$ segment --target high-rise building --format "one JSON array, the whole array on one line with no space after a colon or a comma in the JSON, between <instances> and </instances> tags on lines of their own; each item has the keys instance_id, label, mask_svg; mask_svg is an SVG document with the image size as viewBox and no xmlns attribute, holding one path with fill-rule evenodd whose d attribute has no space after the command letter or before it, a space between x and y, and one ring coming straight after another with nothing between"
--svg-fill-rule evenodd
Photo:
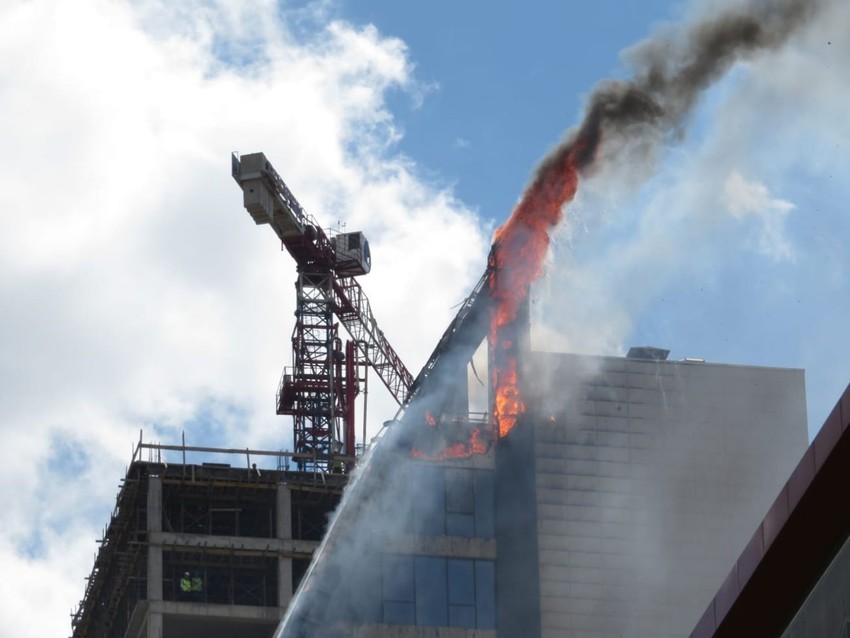
<instances>
[{"instance_id":1,"label":"high-rise building","mask_svg":"<svg viewBox=\"0 0 850 638\"><path fill-rule=\"evenodd\" d=\"M537 587L523 587L504 601L518 608L538 608L539 633L529 633L525 618L516 624L503 604L499 627L505 634L592 638L628 636L671 638L688 634L697 619L805 447L806 435L804 380L801 370L773 369L660 359L658 351L637 349L628 358L592 357L537 353L531 358L535 392L525 424L496 453L497 486L519 481L526 487L496 498L500 509L513 514L502 519L523 521L522 533L510 535L507 543L497 534L498 563L513 562L500 568L499 592L509 590L512 572L520 568Z\"/></svg>"},{"instance_id":2,"label":"high-rise building","mask_svg":"<svg viewBox=\"0 0 850 638\"><path fill-rule=\"evenodd\" d=\"M666 361L664 351L642 347L625 358L533 353L525 358L524 389L527 410L513 430L486 453L467 459L411 460L410 442L417 437L401 431L378 452L345 518L312 576L311 590L283 636L433 636L603 638L629 636L660 638L688 635L804 448L806 435L803 371L714 364L696 360ZM450 443L476 424L437 418L421 427Z\"/></svg>"}]
</instances>

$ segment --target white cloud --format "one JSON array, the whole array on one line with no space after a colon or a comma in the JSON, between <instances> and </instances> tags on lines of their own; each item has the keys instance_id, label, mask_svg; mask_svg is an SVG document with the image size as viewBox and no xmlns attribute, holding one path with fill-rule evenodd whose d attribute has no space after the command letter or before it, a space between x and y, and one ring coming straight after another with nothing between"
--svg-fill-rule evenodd
<instances>
[{"instance_id":1,"label":"white cloud","mask_svg":"<svg viewBox=\"0 0 850 638\"><path fill-rule=\"evenodd\" d=\"M723 200L729 214L740 221L748 217L755 217L760 223L755 249L760 253L770 257L776 261L794 261L793 248L785 235L784 228L785 218L796 207L791 202L772 197L767 187L761 183L747 180L739 172L732 172L724 183L723 192Z\"/></svg>"},{"instance_id":2,"label":"white cloud","mask_svg":"<svg viewBox=\"0 0 850 638\"><path fill-rule=\"evenodd\" d=\"M277 448L286 446L291 425L273 414L273 397L281 367L289 362L295 267L268 228L254 228L229 173L230 150L265 151L304 205L327 226L346 219L349 229L363 228L372 243L375 270L362 281L385 333L415 374L452 315L451 306L466 293L483 268L488 232L454 196L419 179L415 165L393 148L400 133L383 100L391 87L420 95L404 44L371 29L333 21L309 38L298 40L278 16L276 3L183 2L84 0L71 4L58 1L5 3L0 10L0 193L0 326L3 450L0 454L0 482L7 497L0 549L7 585L0 598L0 635L69 634L68 610L81 598L99 530L106 521L133 442L143 427L147 437L175 443L185 428L189 444L209 435L226 445ZM372 428L394 412L392 399L370 391Z\"/></svg>"}]
</instances>

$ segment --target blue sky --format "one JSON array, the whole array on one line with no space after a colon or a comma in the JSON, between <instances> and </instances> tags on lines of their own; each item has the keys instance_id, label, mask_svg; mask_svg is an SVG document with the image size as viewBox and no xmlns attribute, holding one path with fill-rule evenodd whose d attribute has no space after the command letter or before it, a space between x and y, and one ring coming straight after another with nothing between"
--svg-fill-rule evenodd
<instances>
[{"instance_id":1,"label":"blue sky","mask_svg":"<svg viewBox=\"0 0 850 638\"><path fill-rule=\"evenodd\" d=\"M340 5L340 14L353 21L374 23L382 32L401 38L409 48L416 76L427 88L421 103L407 95L393 95L390 102L405 131L399 146L436 179L453 185L459 197L476 208L482 216L501 221L508 215L540 158L579 117L584 97L599 79L624 75L617 56L621 50L643 38L657 21L676 19L680 3L653 1L629 4L611 0L589 3L533 1L522 5L440 2L411 4L382 1L365 3L347 2Z\"/></svg>"},{"instance_id":2,"label":"blue sky","mask_svg":"<svg viewBox=\"0 0 850 638\"><path fill-rule=\"evenodd\" d=\"M684 19L694 10L682 2L621 3L611 0L592 3L536 2L483 7L477 3L439 2L410 6L392 2L344 3L335 8L338 15L354 22L375 24L383 33L401 38L408 47L416 79L425 86L423 95L391 94L389 103L404 134L397 146L413 159L424 176L452 187L457 195L483 218L504 221L540 158L579 118L585 97L598 80L627 76L620 53L666 24ZM789 144L799 143L801 136L780 132L754 139L751 147L734 158L751 178L794 206L783 230L795 257L781 260L746 248L760 231L755 220L725 229L724 248L713 244L710 267L700 268L684 280L668 279L640 311L622 345L650 343L670 348L674 357L695 356L718 362L807 368L811 434L815 433L850 377L850 364L844 363L850 351L841 338L841 314L828 311L837 304L845 310L846 264L837 245L850 238L850 221L839 202L847 201L846 122L835 121L841 128L831 146L825 125L797 160L782 157ZM675 164L699 153L722 124L721 113L752 81L753 70L735 68L728 79L707 92L679 148L667 149L660 176L618 205L620 218L608 233L628 236L659 191L669 190ZM833 66L841 63L829 50L841 33L828 30L804 45ZM822 144L828 149L816 165L809 165L810 151ZM774 119L787 126L787 116L777 104ZM819 128L818 124L801 120L801 126Z\"/></svg>"},{"instance_id":3,"label":"blue sky","mask_svg":"<svg viewBox=\"0 0 850 638\"><path fill-rule=\"evenodd\" d=\"M483 270L493 228L507 216L540 159L580 117L585 97L599 79L629 76L621 52L667 22L690 21L739 0L676 2L513 3L275 2L119 0L11 0L0 5L0 210L0 384L1 484L7 497L0 539L0 562L10 577L0 593L0 634L62 635L91 566L91 557L140 429L146 441L199 443L272 450L288 446L292 425L274 415L274 394L282 367L290 362L294 267L270 230L253 226L229 173L230 151L264 151L309 212L330 228L340 221L366 232L372 246L373 271L361 282L386 335L411 369L417 371ZM811 435L850 380L850 343L847 339L850 167L849 6L837 0L782 50L739 64L703 99L681 138L650 155L622 156L583 184L555 238L545 275L535 291L538 347L620 355L632 344L671 348L673 358L701 357L714 362L806 368ZM372 432L396 408L372 384L369 410Z\"/></svg>"}]
</instances>

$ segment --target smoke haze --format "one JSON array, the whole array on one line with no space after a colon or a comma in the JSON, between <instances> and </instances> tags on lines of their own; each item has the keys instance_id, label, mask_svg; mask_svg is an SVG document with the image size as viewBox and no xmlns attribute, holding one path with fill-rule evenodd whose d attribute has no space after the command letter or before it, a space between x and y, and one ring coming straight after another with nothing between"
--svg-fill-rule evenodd
<instances>
[{"instance_id":1,"label":"smoke haze","mask_svg":"<svg viewBox=\"0 0 850 638\"><path fill-rule=\"evenodd\" d=\"M531 195L552 183L552 175L571 165L577 169L582 177L606 182L608 172L632 185L650 177L659 160L660 150L667 144L680 141L703 92L739 61L752 59L760 53L780 48L793 34L831 3L788 0L772 3L756 1L722 7L720 11L691 23L663 28L655 36L631 48L625 55L633 79L602 82L590 95L584 117L559 146L546 156L537 169L517 211L521 211ZM312 577L322 585L313 590L308 577L277 636L298 636L309 627L300 624L298 618L321 617L327 606L340 599L328 589L330 583L345 581L339 570L354 573L369 569L354 557L370 554L362 548L373 547L375 516L359 517L364 512L353 493L345 502L338 517L347 521L344 540L339 529L331 530L329 545L344 544L350 561L345 564L320 556ZM765 188L739 174L728 182L725 191L730 216L753 216L766 206L786 215L791 204L771 197ZM375 488L407 482L410 461L396 450L393 463L382 467L382 479ZM607 345L626 334L631 326L627 314L602 339ZM570 201L576 190L555 179L560 204ZM597 346L607 326L586 323L579 328L595 336ZM766 252L776 236L776 225L767 230L762 246ZM560 215L549 215L544 223L547 234L560 222ZM639 248L629 257L632 265L648 255ZM654 256L653 262L673 265L664 251ZM585 300L573 298L566 313L571 312ZM652 244L656 248L663 243L664 229L655 229L661 237ZM378 446L372 462L389 452ZM563 302L563 292L576 290L568 287L552 295ZM333 573L333 578L321 579L322 570ZM787 246L774 254L787 258ZM386 501L404 502L395 494ZM602 296L600 309L610 302ZM373 492L367 499L374 503L377 497ZM565 313L552 313L563 321ZM325 559L334 567L322 567ZM368 466L359 471L371 472Z\"/></svg>"}]
</instances>

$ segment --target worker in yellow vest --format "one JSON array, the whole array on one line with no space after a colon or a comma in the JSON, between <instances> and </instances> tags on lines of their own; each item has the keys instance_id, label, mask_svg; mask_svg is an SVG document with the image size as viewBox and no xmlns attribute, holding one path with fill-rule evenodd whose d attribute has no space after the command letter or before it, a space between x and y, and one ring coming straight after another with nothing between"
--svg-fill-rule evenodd
<instances>
[{"instance_id":1,"label":"worker in yellow vest","mask_svg":"<svg viewBox=\"0 0 850 638\"><path fill-rule=\"evenodd\" d=\"M191 587L192 595L193 599L199 600L203 600L203 581L199 572L195 572L195 574L191 581Z\"/></svg>"},{"instance_id":2,"label":"worker in yellow vest","mask_svg":"<svg viewBox=\"0 0 850 638\"><path fill-rule=\"evenodd\" d=\"M184 572L183 576L180 580L180 590L182 598L187 598L191 595L192 589L192 581L189 572Z\"/></svg>"}]
</instances>

